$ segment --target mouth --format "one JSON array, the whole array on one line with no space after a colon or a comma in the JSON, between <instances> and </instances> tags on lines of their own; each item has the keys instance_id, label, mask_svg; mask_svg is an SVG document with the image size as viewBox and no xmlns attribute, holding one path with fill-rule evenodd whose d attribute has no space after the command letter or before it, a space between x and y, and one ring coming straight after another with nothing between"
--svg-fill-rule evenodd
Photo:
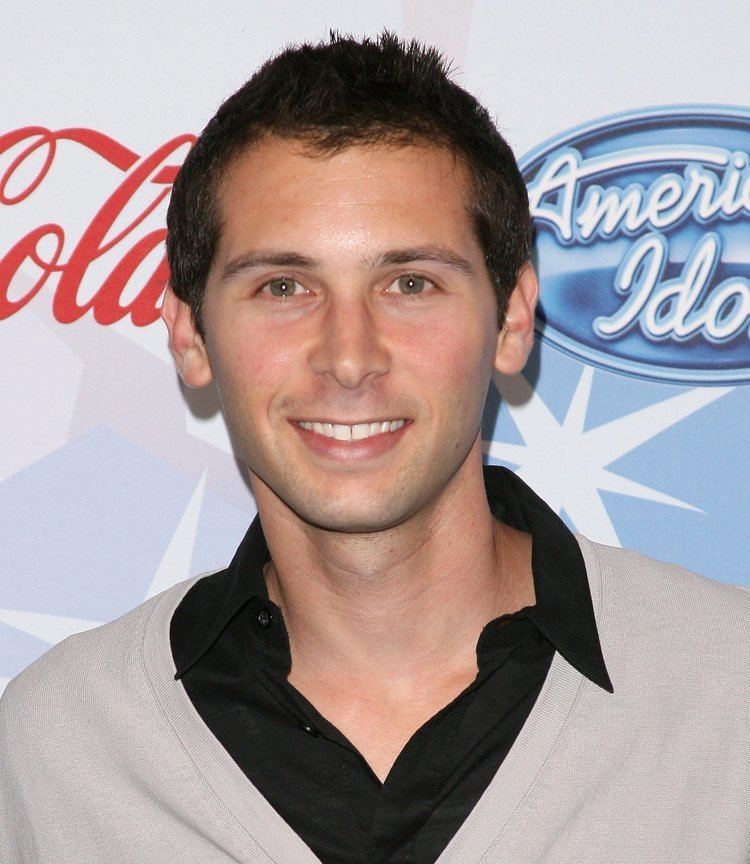
<instances>
[{"instance_id":1,"label":"mouth","mask_svg":"<svg viewBox=\"0 0 750 864\"><path fill-rule=\"evenodd\" d=\"M350 424L301 420L295 421L295 424L304 429L335 440L344 442L351 441L360 441L387 433L397 431L411 421L403 418L396 419L382 419Z\"/></svg>"}]
</instances>

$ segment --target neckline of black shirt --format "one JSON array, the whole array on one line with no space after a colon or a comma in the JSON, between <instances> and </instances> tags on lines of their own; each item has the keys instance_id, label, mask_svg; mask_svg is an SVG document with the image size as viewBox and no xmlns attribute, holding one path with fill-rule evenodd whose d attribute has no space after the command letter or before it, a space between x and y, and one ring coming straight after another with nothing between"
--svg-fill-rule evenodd
<instances>
[{"instance_id":1,"label":"neckline of black shirt","mask_svg":"<svg viewBox=\"0 0 750 864\"><path fill-rule=\"evenodd\" d=\"M536 599L535 605L495 618L484 627L477 642L477 660L481 670L484 657L492 654L494 633L509 620L527 617L563 657L585 677L609 692L613 689L602 654L584 561L577 541L565 524L535 492L509 469L485 465L484 478L489 505L494 517L510 526L529 533L532 538L532 567ZM205 578L215 585L193 625L172 634L172 650L176 668L175 679L179 679L206 654L235 616L250 603L252 621L265 620L266 614L273 627L260 627L268 633L266 660L286 672L291 666L288 637L280 608L269 599L262 570L270 557L259 517L255 517L228 568Z\"/></svg>"}]
</instances>

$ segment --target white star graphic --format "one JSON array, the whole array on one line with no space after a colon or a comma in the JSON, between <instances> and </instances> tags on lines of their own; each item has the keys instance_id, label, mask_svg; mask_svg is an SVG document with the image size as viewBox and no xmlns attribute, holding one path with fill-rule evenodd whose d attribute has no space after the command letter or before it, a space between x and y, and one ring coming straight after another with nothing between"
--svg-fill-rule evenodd
<instances>
[{"instance_id":1,"label":"white star graphic","mask_svg":"<svg viewBox=\"0 0 750 864\"><path fill-rule=\"evenodd\" d=\"M204 471L181 517L144 598L144 600L164 591L190 575L190 568L208 472Z\"/></svg>"},{"instance_id":2,"label":"white star graphic","mask_svg":"<svg viewBox=\"0 0 750 864\"><path fill-rule=\"evenodd\" d=\"M578 530L592 539L612 545L620 545L617 533L600 496L602 490L692 510L700 509L690 504L612 472L606 468L617 459L680 421L730 392L734 388L695 388L633 412L584 432L594 370L587 365L583 370L564 419L561 424L522 374L511 378L498 377L496 384L524 441L523 445L489 441L484 443L484 452L491 457L518 466L516 473L524 480L558 513L564 510Z\"/></svg>"},{"instance_id":3,"label":"white star graphic","mask_svg":"<svg viewBox=\"0 0 750 864\"><path fill-rule=\"evenodd\" d=\"M204 472L189 501L167 546L166 550L143 599L148 599L156 594L189 577L190 565L195 542L206 482L207 472ZM0 609L0 622L52 645L73 634L99 626L104 622L52 614L10 609ZM0 695L10 679L0 677Z\"/></svg>"}]
</instances>

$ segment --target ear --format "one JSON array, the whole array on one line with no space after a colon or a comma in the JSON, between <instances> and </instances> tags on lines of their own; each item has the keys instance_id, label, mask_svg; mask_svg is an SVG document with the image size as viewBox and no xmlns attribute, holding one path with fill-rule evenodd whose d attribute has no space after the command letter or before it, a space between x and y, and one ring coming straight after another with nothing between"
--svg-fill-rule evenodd
<instances>
[{"instance_id":1,"label":"ear","mask_svg":"<svg viewBox=\"0 0 750 864\"><path fill-rule=\"evenodd\" d=\"M177 296L169 284L164 297L161 314L169 333L169 347L179 374L186 385L195 388L204 386L211 382L212 374L204 342L196 327L191 307Z\"/></svg>"},{"instance_id":2,"label":"ear","mask_svg":"<svg viewBox=\"0 0 750 864\"><path fill-rule=\"evenodd\" d=\"M534 334L534 316L539 290L537 276L531 263L527 262L519 272L517 282L510 296L503 326L498 336L495 360L495 369L503 375L515 375L523 369L533 344Z\"/></svg>"}]
</instances>

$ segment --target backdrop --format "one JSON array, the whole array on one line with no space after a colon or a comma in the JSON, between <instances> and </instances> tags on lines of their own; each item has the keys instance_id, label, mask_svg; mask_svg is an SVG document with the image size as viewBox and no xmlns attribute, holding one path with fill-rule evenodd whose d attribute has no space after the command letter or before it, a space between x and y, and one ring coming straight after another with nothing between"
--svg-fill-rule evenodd
<instances>
[{"instance_id":1,"label":"backdrop","mask_svg":"<svg viewBox=\"0 0 750 864\"><path fill-rule=\"evenodd\" d=\"M537 228L537 256L543 295L537 348L526 372L491 391L483 428L488 460L514 467L577 530L603 543L627 545L724 581L747 584L750 287L750 101L746 38L750 17L747 2L501 2L497 0L333 0L176 2L4 0L0 69L3 88L0 142L0 686L65 635L114 618L178 580L227 563L256 509L229 444L213 391L183 392L172 367L158 310L166 273L163 258L164 219L171 182L192 140L219 105L264 59L291 41L322 38L329 29L372 35L385 27L438 44L453 61L456 80L486 103L519 158L527 180Z\"/></svg>"}]
</instances>

